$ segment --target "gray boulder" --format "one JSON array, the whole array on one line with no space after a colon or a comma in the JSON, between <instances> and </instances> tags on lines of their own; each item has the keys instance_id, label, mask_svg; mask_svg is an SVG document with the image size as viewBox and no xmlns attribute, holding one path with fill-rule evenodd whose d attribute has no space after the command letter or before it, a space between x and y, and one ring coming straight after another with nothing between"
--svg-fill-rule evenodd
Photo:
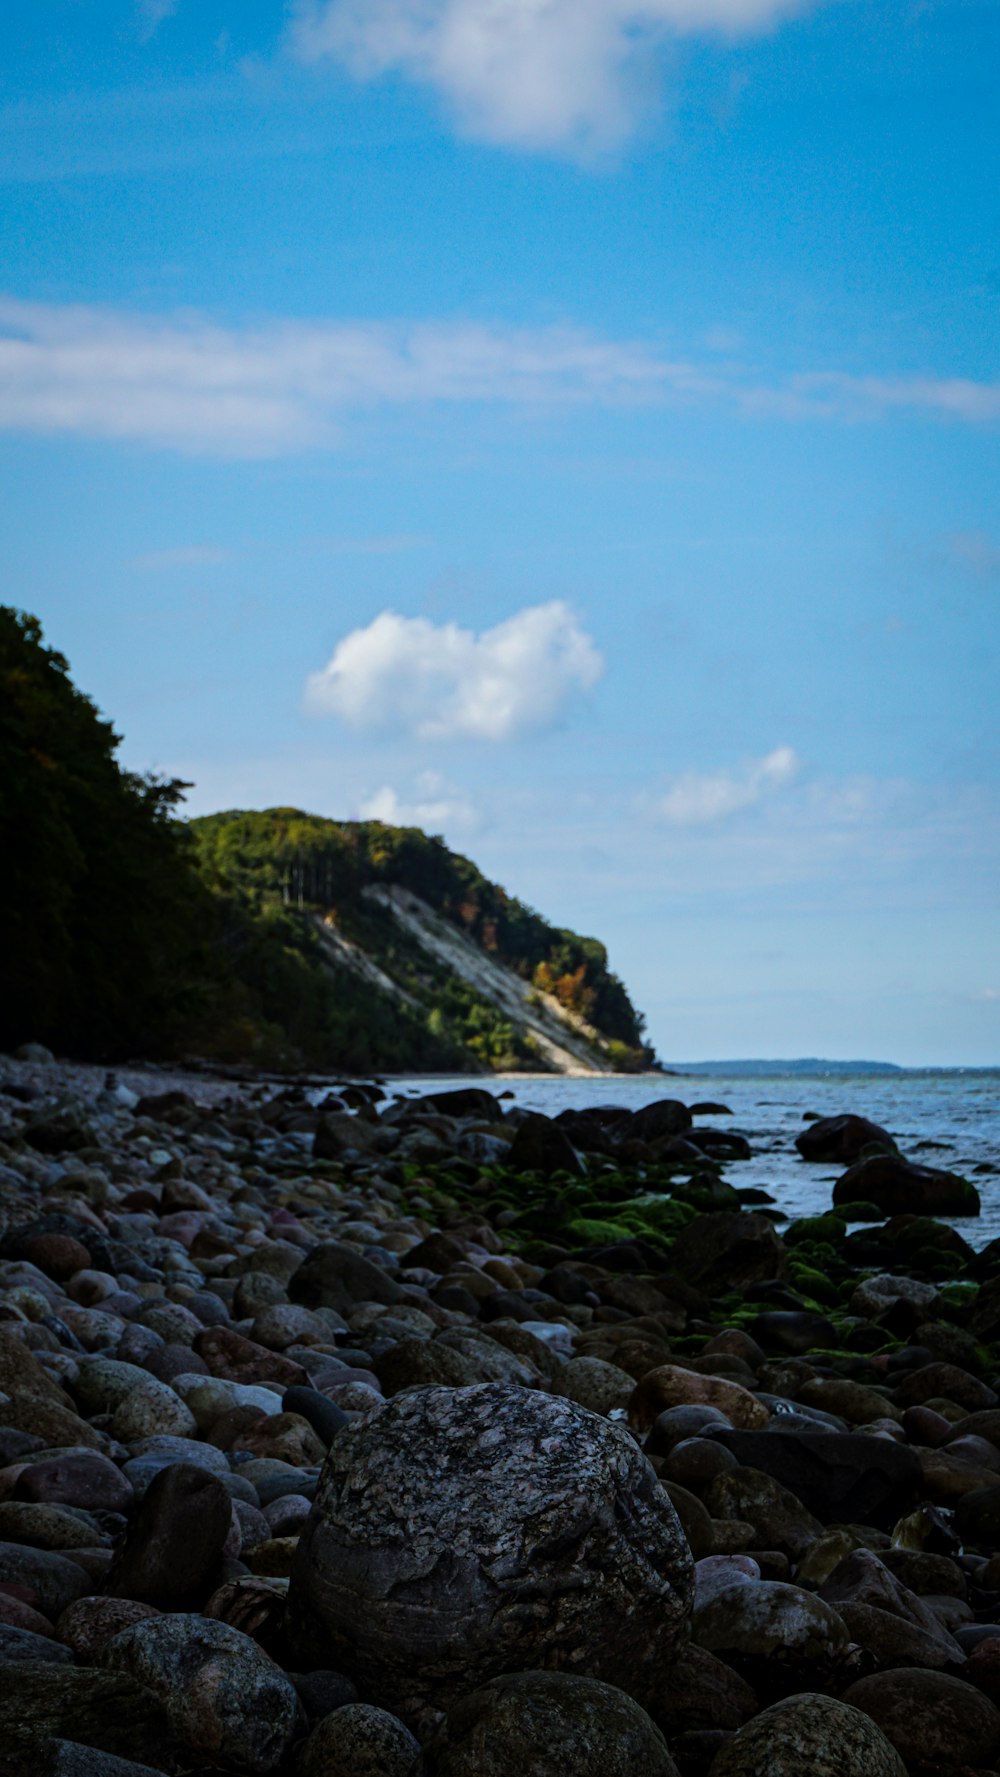
<instances>
[{"instance_id":1,"label":"gray boulder","mask_svg":"<svg viewBox=\"0 0 1000 1777\"><path fill-rule=\"evenodd\" d=\"M711 1766L710 1777L784 1777L891 1777L907 1777L901 1758L873 1721L856 1708L820 1694L802 1693L783 1699L742 1727L720 1751Z\"/></svg>"},{"instance_id":2,"label":"gray boulder","mask_svg":"<svg viewBox=\"0 0 1000 1777\"><path fill-rule=\"evenodd\" d=\"M641 1700L655 1688L656 1675L689 1615L694 1580L690 1553L668 1497L628 1433L572 1403L501 1382L466 1388L429 1388L398 1396L378 1414L341 1433L330 1452L293 1566L289 1598L291 1623L316 1660L359 1679L370 1699L413 1720L506 1671L564 1667L618 1684Z\"/></svg>"}]
</instances>

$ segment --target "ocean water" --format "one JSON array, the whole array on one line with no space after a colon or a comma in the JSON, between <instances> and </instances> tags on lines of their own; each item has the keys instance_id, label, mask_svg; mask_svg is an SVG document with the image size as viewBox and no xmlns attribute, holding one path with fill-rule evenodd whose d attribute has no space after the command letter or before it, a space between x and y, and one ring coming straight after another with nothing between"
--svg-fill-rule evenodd
<instances>
[{"instance_id":1,"label":"ocean water","mask_svg":"<svg viewBox=\"0 0 1000 1777\"><path fill-rule=\"evenodd\" d=\"M525 1107L554 1116L564 1109L614 1103L634 1110L661 1097L679 1098L689 1105L710 1101L726 1105L730 1113L697 1117L697 1122L740 1131L751 1144L753 1159L728 1165L726 1175L732 1184L765 1187L790 1219L830 1208L832 1187L841 1167L803 1163L793 1144L808 1112L829 1116L850 1112L864 1116L890 1131L906 1158L968 1176L982 1195L982 1216L953 1223L977 1249L1000 1235L1000 1070L916 1070L897 1074L725 1076L684 1074L574 1078L526 1076L491 1079L409 1079L388 1082L388 1090L407 1096L473 1084L483 1085ZM997 1168L995 1172L976 1173L979 1164Z\"/></svg>"}]
</instances>

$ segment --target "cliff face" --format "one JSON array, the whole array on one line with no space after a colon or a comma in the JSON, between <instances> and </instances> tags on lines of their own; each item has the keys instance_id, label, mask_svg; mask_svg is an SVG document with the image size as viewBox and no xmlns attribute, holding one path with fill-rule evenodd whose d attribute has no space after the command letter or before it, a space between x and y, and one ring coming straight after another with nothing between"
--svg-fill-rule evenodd
<instances>
[{"instance_id":1,"label":"cliff face","mask_svg":"<svg viewBox=\"0 0 1000 1777\"><path fill-rule=\"evenodd\" d=\"M473 863L416 829L323 820L288 808L254 813L234 811L189 823L201 874L216 893L229 964L242 996L232 1023L278 1060L283 1043L311 1065L429 1071L512 1069L577 1073L635 1070L654 1061L642 1038L643 1022L620 981L609 971L604 945L547 922L483 876ZM240 1044L220 1032L219 1047L234 1052Z\"/></svg>"}]
</instances>

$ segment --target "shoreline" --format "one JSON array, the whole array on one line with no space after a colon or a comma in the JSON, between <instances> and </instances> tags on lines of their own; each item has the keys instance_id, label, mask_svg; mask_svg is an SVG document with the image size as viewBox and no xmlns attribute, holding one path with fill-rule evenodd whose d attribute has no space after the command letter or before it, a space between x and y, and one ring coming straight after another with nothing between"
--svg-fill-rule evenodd
<instances>
[{"instance_id":1,"label":"shoreline","mask_svg":"<svg viewBox=\"0 0 1000 1777\"><path fill-rule=\"evenodd\" d=\"M922 1777L917 1750L947 1687L963 1722L987 1723L1000 1753L1000 1561L1000 1252L975 1253L948 1223L891 1214L865 1225L828 1211L779 1228L762 1191L740 1185L740 1136L691 1121L667 1075L662 1096L635 1109L591 1106L554 1121L495 1097L483 1077L466 1076L416 1098L385 1093L404 1078L346 1082L317 1106L297 1081L213 1079L179 1070L4 1060L0 1077L0 1730L42 1776L58 1770L56 1741L103 1749L129 1761L128 1777L207 1764L238 1777L312 1777L320 1747L361 1728L407 1750L399 1777L449 1777L445 1749L473 1690L513 1673L532 1696L542 1668L562 1666L560 1612L580 1609L575 1686L625 1712L601 1756L607 1766L631 1731L653 1736L663 1777L738 1777L744 1736L779 1734L768 1711L805 1695L835 1746L856 1713ZM322 1576L344 1538L426 1550L420 1623L448 1620L446 1562L477 1599L508 1571L535 1512L546 1518L544 1603L482 1622L469 1604L462 1646L422 1655L420 1636L357 1571L360 1642ZM813 1125L827 1172L869 1166L870 1129ZM239 1687L239 1708L219 1713L210 1672ZM553 1454L565 1436L580 1453L567 1490ZM480 1419L497 1482L478 1492ZM133 1688L128 1712L99 1703L110 1680ZM617 1525L606 1552L588 1554L594 1523ZM930 1191L934 1175L901 1159L895 1172ZM920 1676L902 1711L900 1671ZM368 1501L341 1521L339 1498ZM451 1530L435 1542L442 1501ZM965 1765L975 1747L957 1728Z\"/></svg>"}]
</instances>

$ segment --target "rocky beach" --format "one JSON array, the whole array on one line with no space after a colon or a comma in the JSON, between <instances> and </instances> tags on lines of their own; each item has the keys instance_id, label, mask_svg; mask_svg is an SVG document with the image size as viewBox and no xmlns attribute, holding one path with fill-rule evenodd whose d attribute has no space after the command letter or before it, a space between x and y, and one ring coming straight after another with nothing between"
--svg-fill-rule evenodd
<instances>
[{"instance_id":1,"label":"rocky beach","mask_svg":"<svg viewBox=\"0 0 1000 1777\"><path fill-rule=\"evenodd\" d=\"M0 1065L0 1770L21 1777L147 1777L153 1772L308 1777L971 1777L1000 1767L1000 1241L976 1250L954 1222L974 1228L980 1200L967 1179L900 1154L892 1134L850 1111L802 1123L798 1153L837 1179L824 1212L786 1223L766 1189L739 1183L749 1145L718 1104L662 1096L637 1110L594 1104L548 1118L474 1084L411 1096L365 1079L317 1082L60 1064L31 1047Z\"/></svg>"}]
</instances>

